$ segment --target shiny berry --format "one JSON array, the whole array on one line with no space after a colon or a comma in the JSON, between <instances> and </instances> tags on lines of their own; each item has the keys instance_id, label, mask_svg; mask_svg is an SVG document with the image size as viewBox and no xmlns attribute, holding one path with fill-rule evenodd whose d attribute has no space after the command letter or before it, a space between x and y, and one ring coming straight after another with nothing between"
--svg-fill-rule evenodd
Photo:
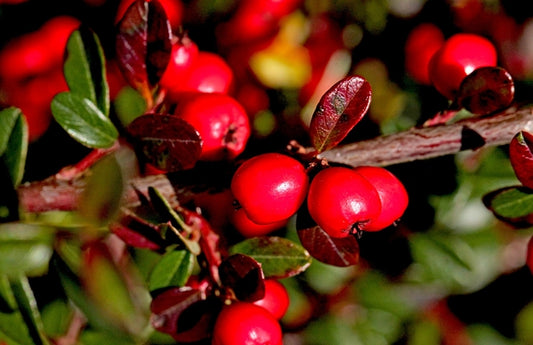
<instances>
[{"instance_id":1,"label":"shiny berry","mask_svg":"<svg viewBox=\"0 0 533 345\"><path fill-rule=\"evenodd\" d=\"M496 66L497 62L497 52L492 42L485 38L476 34L466 33L459 33L448 38L431 59L429 65L429 76L432 83L439 92L450 100L454 99L461 83L465 77L479 67L490 66Z\"/></svg>"},{"instance_id":2,"label":"shiny berry","mask_svg":"<svg viewBox=\"0 0 533 345\"><path fill-rule=\"evenodd\" d=\"M176 37L176 41L172 45L170 60L160 80L160 85L171 92L175 90L180 91L182 80L187 74L199 52L199 49L195 42L186 35L180 37Z\"/></svg>"},{"instance_id":3,"label":"shiny berry","mask_svg":"<svg viewBox=\"0 0 533 345\"><path fill-rule=\"evenodd\" d=\"M381 211L378 217L365 224L365 231L379 231L395 223L404 213L408 205L408 194L402 182L392 173L385 168L370 166L361 166L353 169L370 182L378 192L381 203Z\"/></svg>"},{"instance_id":4,"label":"shiny berry","mask_svg":"<svg viewBox=\"0 0 533 345\"><path fill-rule=\"evenodd\" d=\"M270 312L276 319L280 320L285 314L288 309L290 301L289 296L287 290L284 285L277 280L273 279L267 279L264 281L265 285L265 296L261 299L253 302L253 304L260 306L264 308Z\"/></svg>"},{"instance_id":5,"label":"shiny berry","mask_svg":"<svg viewBox=\"0 0 533 345\"><path fill-rule=\"evenodd\" d=\"M175 114L181 117L194 127L199 133L202 140L202 152L200 158L201 160L212 161L228 159L232 159L244 151L248 140L250 136L250 126L247 114L242 106L235 99L228 95L219 93L195 93L179 102L175 110Z\"/></svg>"},{"instance_id":6,"label":"shiny berry","mask_svg":"<svg viewBox=\"0 0 533 345\"><path fill-rule=\"evenodd\" d=\"M424 85L430 85L431 83L428 72L429 62L436 51L441 47L445 40L442 31L435 24L429 23L422 23L415 27L409 34L406 40L405 47L405 68L407 73L417 82Z\"/></svg>"},{"instance_id":7,"label":"shiny berry","mask_svg":"<svg viewBox=\"0 0 533 345\"><path fill-rule=\"evenodd\" d=\"M296 213L305 198L308 187L308 176L304 167L298 160L280 153L265 153L253 157L244 162L236 171L231 182L231 190L236 200L253 222L260 224L272 223L287 219Z\"/></svg>"},{"instance_id":8,"label":"shiny berry","mask_svg":"<svg viewBox=\"0 0 533 345\"><path fill-rule=\"evenodd\" d=\"M243 236L247 238L262 236L266 235L276 230L283 228L287 224L287 220L285 219L276 222L263 224L258 224L254 222L250 219L246 213L242 208L232 210L230 216L229 221L239 233Z\"/></svg>"},{"instance_id":9,"label":"shiny berry","mask_svg":"<svg viewBox=\"0 0 533 345\"><path fill-rule=\"evenodd\" d=\"M224 307L218 316L213 331L213 345L282 345L282 331L279 322L264 308L248 302L235 302L232 304Z\"/></svg>"},{"instance_id":10,"label":"shiny berry","mask_svg":"<svg viewBox=\"0 0 533 345\"><path fill-rule=\"evenodd\" d=\"M320 227L332 237L341 238L355 233L360 230L366 230L366 226L379 217L381 210L381 201L377 190L370 182L351 168L343 167L329 167L319 172L313 179L309 188L307 203L310 216Z\"/></svg>"}]
</instances>

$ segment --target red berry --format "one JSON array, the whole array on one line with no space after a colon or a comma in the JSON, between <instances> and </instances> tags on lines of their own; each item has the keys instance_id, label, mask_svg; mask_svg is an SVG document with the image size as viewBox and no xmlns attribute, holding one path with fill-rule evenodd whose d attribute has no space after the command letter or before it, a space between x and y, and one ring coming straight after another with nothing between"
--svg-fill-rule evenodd
<instances>
[{"instance_id":1,"label":"red berry","mask_svg":"<svg viewBox=\"0 0 533 345\"><path fill-rule=\"evenodd\" d=\"M180 90L180 85L184 76L186 76L199 53L198 47L187 35L180 37L173 43L170 60L160 80L160 85L164 88L175 92Z\"/></svg>"},{"instance_id":2,"label":"red berry","mask_svg":"<svg viewBox=\"0 0 533 345\"><path fill-rule=\"evenodd\" d=\"M276 319L280 320L285 314L289 306L290 301L288 293L284 285L278 281L274 279L267 279L264 281L265 285L265 296L261 299L253 302L254 304L262 307L269 311Z\"/></svg>"},{"instance_id":3,"label":"red berry","mask_svg":"<svg viewBox=\"0 0 533 345\"><path fill-rule=\"evenodd\" d=\"M175 110L175 114L181 117L193 126L199 133L202 140L202 152L200 158L202 160L211 161L227 159L232 159L243 152L250 135L250 126L247 114L244 109L235 99L228 95L219 93L197 93L179 102Z\"/></svg>"},{"instance_id":4,"label":"red berry","mask_svg":"<svg viewBox=\"0 0 533 345\"><path fill-rule=\"evenodd\" d=\"M391 225L401 217L405 211L408 205L408 194L400 180L393 174L384 168L371 166L363 166L353 169L370 182L378 192L381 203L381 212L378 217L365 224L365 231L379 231Z\"/></svg>"},{"instance_id":5,"label":"red berry","mask_svg":"<svg viewBox=\"0 0 533 345\"><path fill-rule=\"evenodd\" d=\"M265 309L248 302L237 302L224 307L218 316L214 328L212 345L282 345L282 331L279 322Z\"/></svg>"},{"instance_id":6,"label":"red berry","mask_svg":"<svg viewBox=\"0 0 533 345\"><path fill-rule=\"evenodd\" d=\"M497 52L493 44L487 39L479 35L467 33L459 33L448 38L431 59L429 65L429 76L432 83L439 92L450 100L454 99L461 83L465 77L479 67L490 66L496 66L497 62Z\"/></svg>"},{"instance_id":7,"label":"red berry","mask_svg":"<svg viewBox=\"0 0 533 345\"><path fill-rule=\"evenodd\" d=\"M309 214L318 225L332 237L340 238L345 237L359 230L366 230L366 226L377 218L381 211L381 204L378 192L370 182L351 168L343 167L330 167L321 171L315 176L310 184L307 203Z\"/></svg>"},{"instance_id":8,"label":"red berry","mask_svg":"<svg viewBox=\"0 0 533 345\"><path fill-rule=\"evenodd\" d=\"M244 162L236 171L231 182L231 188L233 195L252 221L259 224L265 224L272 223L287 219L296 213L306 196L308 185L308 176L304 167L299 161L286 155L278 153L265 153L253 157Z\"/></svg>"},{"instance_id":9,"label":"red berry","mask_svg":"<svg viewBox=\"0 0 533 345\"><path fill-rule=\"evenodd\" d=\"M287 220L285 219L276 222L263 224L258 224L254 222L250 219L242 207L232 211L230 215L230 222L241 235L247 238L262 236L266 235L276 230L283 228L287 224Z\"/></svg>"},{"instance_id":10,"label":"red berry","mask_svg":"<svg viewBox=\"0 0 533 345\"><path fill-rule=\"evenodd\" d=\"M422 23L415 27L408 35L405 45L405 64L406 72L418 83L426 85L430 85L431 83L428 72L429 61L437 50L439 49L444 42L444 36L439 27L431 23Z\"/></svg>"}]
</instances>

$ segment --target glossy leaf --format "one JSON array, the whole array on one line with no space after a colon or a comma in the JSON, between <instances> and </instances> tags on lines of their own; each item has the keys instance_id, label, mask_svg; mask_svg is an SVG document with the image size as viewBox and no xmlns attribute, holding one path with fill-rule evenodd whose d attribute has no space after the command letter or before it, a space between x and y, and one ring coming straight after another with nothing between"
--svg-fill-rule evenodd
<instances>
[{"instance_id":1,"label":"glossy leaf","mask_svg":"<svg viewBox=\"0 0 533 345\"><path fill-rule=\"evenodd\" d=\"M258 261L261 265L265 277L270 278L285 278L297 275L306 270L309 266L311 262L311 256L306 249L288 239L275 236L267 236L263 237L256 237L248 239L234 245L230 249L230 253L236 254L237 253L248 255Z\"/></svg>"},{"instance_id":2,"label":"glossy leaf","mask_svg":"<svg viewBox=\"0 0 533 345\"><path fill-rule=\"evenodd\" d=\"M119 67L128 83L142 94L149 105L152 101L151 90L158 83L170 59L171 45L171 28L162 5L157 0L153 1L136 0L126 11L119 24L116 39L116 49Z\"/></svg>"},{"instance_id":3,"label":"glossy leaf","mask_svg":"<svg viewBox=\"0 0 533 345\"><path fill-rule=\"evenodd\" d=\"M516 176L521 183L528 188L533 188L533 136L530 132L521 131L514 136L511 141L509 147L509 158Z\"/></svg>"},{"instance_id":4,"label":"glossy leaf","mask_svg":"<svg viewBox=\"0 0 533 345\"><path fill-rule=\"evenodd\" d=\"M121 168L113 155L101 160L92 167L91 174L88 179L86 188L85 188L80 201L79 212L84 218L93 224L98 225L103 225L108 223L116 217L121 203L124 189L124 183Z\"/></svg>"},{"instance_id":5,"label":"glossy leaf","mask_svg":"<svg viewBox=\"0 0 533 345\"><path fill-rule=\"evenodd\" d=\"M138 151L146 161L158 168L169 172L189 169L194 167L201 153L202 143L199 134L190 124L176 116L166 115L148 114L139 117L132 122L127 128Z\"/></svg>"},{"instance_id":6,"label":"glossy leaf","mask_svg":"<svg viewBox=\"0 0 533 345\"><path fill-rule=\"evenodd\" d=\"M195 263L195 256L186 250L174 250L165 254L152 270L149 279L149 288L151 291L172 286L184 286L191 274Z\"/></svg>"},{"instance_id":7,"label":"glossy leaf","mask_svg":"<svg viewBox=\"0 0 533 345\"><path fill-rule=\"evenodd\" d=\"M17 187L22 180L26 160L28 145L28 127L25 118L20 109L14 107L10 107L0 111L0 158L4 163L10 175L13 186Z\"/></svg>"},{"instance_id":8,"label":"glossy leaf","mask_svg":"<svg viewBox=\"0 0 533 345\"><path fill-rule=\"evenodd\" d=\"M477 115L486 115L500 111L510 106L513 101L515 90L513 78L504 68L488 66L479 68L475 70L464 78L458 91L457 102L460 106Z\"/></svg>"},{"instance_id":9,"label":"glossy leaf","mask_svg":"<svg viewBox=\"0 0 533 345\"><path fill-rule=\"evenodd\" d=\"M49 263L52 253L52 246L54 238L54 230L43 226L25 224L21 223L5 223L0 225L0 256L0 274L11 276L28 275L32 276L36 275L40 275L47 272Z\"/></svg>"},{"instance_id":10,"label":"glossy leaf","mask_svg":"<svg viewBox=\"0 0 533 345\"><path fill-rule=\"evenodd\" d=\"M259 263L251 257L247 255L236 253L223 260L219 267L220 280L224 286L232 289L238 300L252 302L263 298L265 294L264 274Z\"/></svg>"},{"instance_id":11,"label":"glossy leaf","mask_svg":"<svg viewBox=\"0 0 533 345\"><path fill-rule=\"evenodd\" d=\"M499 218L511 222L516 222L522 220L529 222L529 220L533 220L533 190L523 187L509 187L500 189L486 195L483 200L486 206Z\"/></svg>"},{"instance_id":12,"label":"glossy leaf","mask_svg":"<svg viewBox=\"0 0 533 345\"><path fill-rule=\"evenodd\" d=\"M78 30L74 31L69 38L66 50L67 53L64 65L64 72L65 78L71 92L89 100L96 105L103 114L108 116L110 106L109 89L106 78L105 67L105 57L99 39L93 31L85 26L81 26Z\"/></svg>"},{"instance_id":13,"label":"glossy leaf","mask_svg":"<svg viewBox=\"0 0 533 345\"><path fill-rule=\"evenodd\" d=\"M315 149L319 152L335 147L339 142L343 140L346 136L363 117L369 109L371 98L371 87L368 81L361 76L353 75L342 79L332 86L321 98L313 114L310 125L309 131L312 143Z\"/></svg>"},{"instance_id":14,"label":"glossy leaf","mask_svg":"<svg viewBox=\"0 0 533 345\"><path fill-rule=\"evenodd\" d=\"M297 216L296 225L298 232L298 236L302 245L309 253L312 257L324 263L340 267L345 267L355 265L359 262L359 246L358 242L354 236L349 236L342 238L334 238L330 236L319 226L311 218L306 207L302 207L298 212Z\"/></svg>"},{"instance_id":15,"label":"glossy leaf","mask_svg":"<svg viewBox=\"0 0 533 345\"><path fill-rule=\"evenodd\" d=\"M118 131L108 117L91 101L76 94L68 92L63 92L56 95L53 99L51 105L52 112L55 119L69 135L82 144L88 147L95 148L106 148L111 146L118 137Z\"/></svg>"},{"instance_id":16,"label":"glossy leaf","mask_svg":"<svg viewBox=\"0 0 533 345\"><path fill-rule=\"evenodd\" d=\"M171 335L175 340L185 342L192 342L202 340L208 338L212 331L213 324L222 306L219 299L206 296L204 292L188 287L171 288L154 297L150 308L152 312L151 321L152 326L159 331Z\"/></svg>"}]
</instances>

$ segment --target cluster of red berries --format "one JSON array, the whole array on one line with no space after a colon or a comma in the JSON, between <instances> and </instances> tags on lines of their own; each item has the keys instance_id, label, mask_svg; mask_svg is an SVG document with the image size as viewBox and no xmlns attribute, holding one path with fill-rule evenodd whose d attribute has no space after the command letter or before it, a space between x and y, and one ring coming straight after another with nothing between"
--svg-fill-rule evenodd
<instances>
[{"instance_id":1,"label":"cluster of red berries","mask_svg":"<svg viewBox=\"0 0 533 345\"><path fill-rule=\"evenodd\" d=\"M262 299L252 302L247 302L237 301L223 307L221 312L218 316L213 331L213 345L267 344L275 345L279 345L283 344L282 337L282 331L280 323L281 318L285 315L290 303L288 293L283 284L276 280L272 279L265 279L265 294Z\"/></svg>"},{"instance_id":2,"label":"cluster of red berries","mask_svg":"<svg viewBox=\"0 0 533 345\"><path fill-rule=\"evenodd\" d=\"M389 171L382 167L363 166L354 168L342 167L327 167L321 170L311 180L305 166L296 159L280 153L265 153L249 159L239 166L231 180L231 190L239 205L253 223L268 225L285 221L296 213L305 201L310 215L317 224L332 237L341 238L362 231L378 231L390 226L402 216L408 206L408 195L401 181Z\"/></svg>"},{"instance_id":3,"label":"cluster of red berries","mask_svg":"<svg viewBox=\"0 0 533 345\"><path fill-rule=\"evenodd\" d=\"M457 33L446 39L439 27L431 23L423 23L412 30L407 38L405 47L406 71L414 80L422 84L434 86L438 92L450 100L454 100L464 78L478 68L497 65L497 50L490 40L480 35L473 33Z\"/></svg>"}]
</instances>

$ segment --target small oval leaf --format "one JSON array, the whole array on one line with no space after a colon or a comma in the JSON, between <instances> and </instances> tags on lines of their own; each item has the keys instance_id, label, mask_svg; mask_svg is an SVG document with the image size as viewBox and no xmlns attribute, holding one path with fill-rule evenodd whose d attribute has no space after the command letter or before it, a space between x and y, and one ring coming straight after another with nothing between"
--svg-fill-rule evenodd
<instances>
[{"instance_id":1,"label":"small oval leaf","mask_svg":"<svg viewBox=\"0 0 533 345\"><path fill-rule=\"evenodd\" d=\"M170 59L172 32L164 9L158 0L149 1L136 0L126 11L119 24L116 40L116 49L119 66L129 84L140 92L151 105L151 90L159 81Z\"/></svg>"},{"instance_id":2,"label":"small oval leaf","mask_svg":"<svg viewBox=\"0 0 533 345\"><path fill-rule=\"evenodd\" d=\"M310 135L313 146L319 153L336 146L339 142L343 140L356 124L361 120L368 110L371 102L371 87L369 83L365 78L356 75L352 75L342 79L332 86L321 98L313 114L310 125Z\"/></svg>"},{"instance_id":3,"label":"small oval leaf","mask_svg":"<svg viewBox=\"0 0 533 345\"><path fill-rule=\"evenodd\" d=\"M484 197L484 204L497 216L502 219L507 219L512 222L522 219L526 219L533 214L533 190L522 187L509 187L500 189L489 194Z\"/></svg>"},{"instance_id":4,"label":"small oval leaf","mask_svg":"<svg viewBox=\"0 0 533 345\"><path fill-rule=\"evenodd\" d=\"M93 148L108 148L115 142L118 137L118 132L114 125L108 117L100 111L96 105L89 100L78 95L68 92L61 92L54 97L51 104L51 109L55 119L68 134L83 145Z\"/></svg>"},{"instance_id":5,"label":"small oval leaf","mask_svg":"<svg viewBox=\"0 0 533 345\"><path fill-rule=\"evenodd\" d=\"M278 279L290 277L299 274L307 269L311 263L311 256L304 248L288 239L275 236L265 236L261 237L256 237L247 239L234 245L230 249L230 253L234 254L239 253L247 255L255 259L260 263L266 278L273 278Z\"/></svg>"},{"instance_id":6,"label":"small oval leaf","mask_svg":"<svg viewBox=\"0 0 533 345\"><path fill-rule=\"evenodd\" d=\"M457 103L472 113L479 115L486 115L500 111L510 106L514 98L515 89L513 79L510 73L501 67L486 66L475 70L464 78L460 86L457 97Z\"/></svg>"},{"instance_id":7,"label":"small oval leaf","mask_svg":"<svg viewBox=\"0 0 533 345\"><path fill-rule=\"evenodd\" d=\"M252 302L264 298L265 292L264 275L260 264L254 259L247 255L236 253L223 260L219 267L220 280L224 286L232 289L236 298L242 301L247 301Z\"/></svg>"},{"instance_id":8,"label":"small oval leaf","mask_svg":"<svg viewBox=\"0 0 533 345\"><path fill-rule=\"evenodd\" d=\"M10 107L0 111L0 159L2 159L10 175L13 186L17 187L22 180L24 172L28 146L28 126L25 118L20 109L14 107Z\"/></svg>"},{"instance_id":9,"label":"small oval leaf","mask_svg":"<svg viewBox=\"0 0 533 345\"><path fill-rule=\"evenodd\" d=\"M178 117L169 115L149 114L145 114L135 119L127 128L139 152L146 161L158 168L169 172L190 169L195 165L200 155L202 147L202 142L198 133L189 123Z\"/></svg>"},{"instance_id":10,"label":"small oval leaf","mask_svg":"<svg viewBox=\"0 0 533 345\"><path fill-rule=\"evenodd\" d=\"M174 250L165 254L160 261L156 264L151 273L149 279L149 288L151 291L172 286L182 286L186 283L192 272L194 265L194 257L188 250Z\"/></svg>"},{"instance_id":11,"label":"small oval leaf","mask_svg":"<svg viewBox=\"0 0 533 345\"><path fill-rule=\"evenodd\" d=\"M530 132L521 131L514 136L511 141L509 147L509 158L516 176L521 183L525 186L533 189L533 136Z\"/></svg>"},{"instance_id":12,"label":"small oval leaf","mask_svg":"<svg viewBox=\"0 0 533 345\"><path fill-rule=\"evenodd\" d=\"M90 29L82 25L78 30L74 31L70 36L66 48L67 54L64 65L64 75L70 91L90 100L101 110L104 115L108 116L110 107L109 90L106 78L104 53L99 40L95 33Z\"/></svg>"}]
</instances>

